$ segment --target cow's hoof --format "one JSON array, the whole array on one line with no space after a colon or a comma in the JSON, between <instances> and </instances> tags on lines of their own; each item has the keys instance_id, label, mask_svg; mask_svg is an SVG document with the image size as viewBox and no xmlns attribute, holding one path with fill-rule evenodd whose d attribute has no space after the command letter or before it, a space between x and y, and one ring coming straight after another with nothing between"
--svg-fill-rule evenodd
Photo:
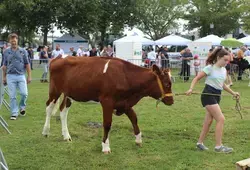
<instances>
[{"instance_id":1,"label":"cow's hoof","mask_svg":"<svg viewBox=\"0 0 250 170\"><path fill-rule=\"evenodd\" d=\"M49 138L49 133L45 131L44 132L43 130L42 135L47 138L48 136Z\"/></svg>"},{"instance_id":2,"label":"cow's hoof","mask_svg":"<svg viewBox=\"0 0 250 170\"><path fill-rule=\"evenodd\" d=\"M68 142L72 142L72 139L70 138L65 138L64 141Z\"/></svg>"},{"instance_id":3,"label":"cow's hoof","mask_svg":"<svg viewBox=\"0 0 250 170\"><path fill-rule=\"evenodd\" d=\"M104 154L110 154L111 152L111 150L107 151L103 151Z\"/></svg>"},{"instance_id":4,"label":"cow's hoof","mask_svg":"<svg viewBox=\"0 0 250 170\"><path fill-rule=\"evenodd\" d=\"M137 146L142 147L142 143L136 143Z\"/></svg>"}]
</instances>

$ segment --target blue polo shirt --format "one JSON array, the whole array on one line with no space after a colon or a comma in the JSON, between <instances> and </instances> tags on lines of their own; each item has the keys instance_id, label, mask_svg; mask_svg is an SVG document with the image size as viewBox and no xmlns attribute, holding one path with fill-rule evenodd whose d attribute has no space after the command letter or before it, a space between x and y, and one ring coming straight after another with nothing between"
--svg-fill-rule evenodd
<instances>
[{"instance_id":1,"label":"blue polo shirt","mask_svg":"<svg viewBox=\"0 0 250 170\"><path fill-rule=\"evenodd\" d=\"M18 47L16 51L15 51L10 48L9 48L4 51L3 58L4 59L3 66L4 64L7 68L7 74L16 74L21 75L25 74L26 69L26 65L29 64L28 55L27 51L25 49Z\"/></svg>"}]
</instances>

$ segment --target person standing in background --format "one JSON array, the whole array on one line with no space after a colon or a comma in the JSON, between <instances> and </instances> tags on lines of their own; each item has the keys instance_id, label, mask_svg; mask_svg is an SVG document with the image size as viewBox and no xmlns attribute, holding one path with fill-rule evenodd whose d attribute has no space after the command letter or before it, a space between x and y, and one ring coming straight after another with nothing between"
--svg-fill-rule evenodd
<instances>
[{"instance_id":1,"label":"person standing in background","mask_svg":"<svg viewBox=\"0 0 250 170\"><path fill-rule=\"evenodd\" d=\"M32 63L34 62L32 62L34 58L34 53L32 47L30 46L27 50L28 54L28 58L30 63L31 70L33 70L33 64Z\"/></svg>"},{"instance_id":2,"label":"person standing in background","mask_svg":"<svg viewBox=\"0 0 250 170\"><path fill-rule=\"evenodd\" d=\"M82 57L83 55L83 46L79 46L79 49L77 51L77 55L78 57Z\"/></svg>"},{"instance_id":3,"label":"person standing in background","mask_svg":"<svg viewBox=\"0 0 250 170\"><path fill-rule=\"evenodd\" d=\"M64 55L64 51L60 48L60 44L57 44L56 47L56 49L52 51L52 59L59 57L62 57Z\"/></svg>"},{"instance_id":4,"label":"person standing in background","mask_svg":"<svg viewBox=\"0 0 250 170\"><path fill-rule=\"evenodd\" d=\"M70 47L70 55L73 56L77 56L77 54L75 50L74 52L74 47Z\"/></svg>"},{"instance_id":5,"label":"person standing in background","mask_svg":"<svg viewBox=\"0 0 250 170\"><path fill-rule=\"evenodd\" d=\"M96 47L95 48L93 45L92 50L90 50L90 56L89 54L90 57L97 56L97 52Z\"/></svg>"},{"instance_id":6,"label":"person standing in background","mask_svg":"<svg viewBox=\"0 0 250 170\"><path fill-rule=\"evenodd\" d=\"M193 60L193 56L189 48L186 48L184 53L182 55L182 71L184 78L184 80L185 82L189 80L190 74L190 61Z\"/></svg>"},{"instance_id":7,"label":"person standing in background","mask_svg":"<svg viewBox=\"0 0 250 170\"><path fill-rule=\"evenodd\" d=\"M41 63L43 66L44 71L42 75L42 77L40 81L42 82L40 83L46 82L44 83L48 82L47 78L48 70L48 66L49 68L48 64L49 60L47 50L48 52L48 47L46 46L45 45L41 51L40 56L41 54Z\"/></svg>"}]
</instances>

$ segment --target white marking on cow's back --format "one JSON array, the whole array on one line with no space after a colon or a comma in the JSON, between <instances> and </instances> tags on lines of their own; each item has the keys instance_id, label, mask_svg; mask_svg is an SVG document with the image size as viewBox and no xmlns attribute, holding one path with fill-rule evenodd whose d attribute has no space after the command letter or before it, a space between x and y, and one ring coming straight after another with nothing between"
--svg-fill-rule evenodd
<instances>
[{"instance_id":1,"label":"white marking on cow's back","mask_svg":"<svg viewBox=\"0 0 250 170\"><path fill-rule=\"evenodd\" d=\"M104 68L103 73L107 73L105 72L107 71L110 60L107 60L109 61L105 64Z\"/></svg>"}]
</instances>

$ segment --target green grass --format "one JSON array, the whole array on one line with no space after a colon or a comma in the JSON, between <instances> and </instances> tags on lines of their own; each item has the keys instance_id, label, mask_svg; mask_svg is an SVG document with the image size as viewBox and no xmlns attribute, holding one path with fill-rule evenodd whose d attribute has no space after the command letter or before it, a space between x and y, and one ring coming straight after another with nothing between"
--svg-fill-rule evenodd
<instances>
[{"instance_id":1,"label":"green grass","mask_svg":"<svg viewBox=\"0 0 250 170\"><path fill-rule=\"evenodd\" d=\"M108 170L117 169L204 169L212 170L219 169L235 169L235 162L249 157L250 140L250 114L250 105L249 101L250 91L247 81L235 83L233 87L234 91L239 91L242 95L241 102L244 119L242 121L234 109L235 101L228 97L222 97L221 106L226 118L223 142L224 144L234 148L234 152L228 155L213 153L214 142L214 123L205 143L211 150L207 152L196 151L195 147L201 128L204 117L204 110L201 105L200 100L200 96L194 95L189 97L183 96L176 96L174 105L170 107L159 104L159 110L156 110L155 105L156 101L150 98L145 98L134 107L138 117L139 126L143 135L143 146L140 148L135 145L132 126L128 118L124 115L119 117L113 116L113 125L110 134L110 140L112 153L108 156L101 153L101 141L103 132L102 128L88 127L87 122L102 122L102 116L100 104L82 103L78 103L74 102L69 112L68 121L69 131L73 141L71 142L64 142L61 135L61 124L53 117L51 121L51 134L49 138L45 138L41 135L45 119L45 105L48 95L48 84L42 84L36 81L29 85L29 92L27 112L27 117L20 117L15 121L9 121L9 112L2 106L1 113L9 124L9 128L12 133L10 136L0 127L0 146L3 151L10 170L36 170L89 169L93 170L98 169L104 169ZM178 82L172 85L174 92L185 92L191 83L184 83ZM204 84L200 82L197 86L196 91L201 91Z\"/></svg>"}]
</instances>

